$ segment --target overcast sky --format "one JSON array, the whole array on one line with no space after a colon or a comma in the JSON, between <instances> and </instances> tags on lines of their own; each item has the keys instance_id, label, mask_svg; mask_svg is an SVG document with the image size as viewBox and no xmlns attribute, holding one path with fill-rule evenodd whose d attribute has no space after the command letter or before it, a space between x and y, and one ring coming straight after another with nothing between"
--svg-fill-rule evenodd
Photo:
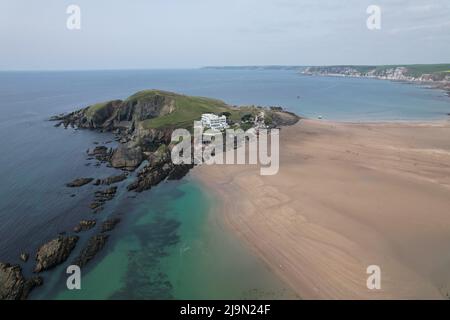
<instances>
[{"instance_id":1,"label":"overcast sky","mask_svg":"<svg viewBox=\"0 0 450 320\"><path fill-rule=\"evenodd\" d=\"M186 68L210 65L274 65L380 64L429 63L450 62L450 0L70 0L0 0L0 70L24 70L162 68ZM71 3L81 7L81 30L68 30L66 26L67 15L66 10ZM372 4L381 6L381 30L370 30L366 27L367 7Z\"/></svg>"}]
</instances>

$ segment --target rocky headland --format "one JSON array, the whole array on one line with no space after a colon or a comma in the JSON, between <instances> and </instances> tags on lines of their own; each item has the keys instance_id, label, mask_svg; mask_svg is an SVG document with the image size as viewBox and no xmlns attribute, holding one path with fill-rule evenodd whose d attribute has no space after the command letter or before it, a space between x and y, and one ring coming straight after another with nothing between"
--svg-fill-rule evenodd
<instances>
[{"instance_id":1,"label":"rocky headland","mask_svg":"<svg viewBox=\"0 0 450 320\"><path fill-rule=\"evenodd\" d=\"M248 128L248 122L240 121L245 117L255 119L257 114L263 114L263 120L266 126L270 128L291 125L297 122L299 117L278 107L265 108L257 106L248 106L238 107L228 105L221 101L214 99L187 96L169 92L154 90L147 90L136 93L125 100L117 100L96 104L65 115L54 116L51 120L58 121L57 126L81 128L96 130L103 132L112 132L119 143L118 148L108 148L104 146L97 146L92 150L87 151L88 155L115 168L128 172L134 172L143 162L147 162L136 175L135 180L128 185L128 190L138 192L146 190L166 179L180 179L193 167L189 164L174 165L171 160L171 136L174 129L183 128L192 130L194 121L200 119L203 113L226 114L231 124ZM122 175L95 181L94 185L107 185L127 179L126 172ZM92 206L94 210L102 206L102 201L95 201Z\"/></svg>"},{"instance_id":2,"label":"rocky headland","mask_svg":"<svg viewBox=\"0 0 450 320\"><path fill-rule=\"evenodd\" d=\"M108 202L114 198L118 189L117 184L123 183L128 191L139 192L149 189L165 180L177 180L183 178L193 166L192 164L175 165L171 160L171 151L173 147L171 140L173 130L183 128L192 131L195 120L199 120L203 113L211 113L227 116L230 126L246 129L253 126L262 126L271 128L295 124L300 118L278 107L265 108L256 106L235 107L218 100L200 97L192 97L169 92L154 90L140 91L124 100L114 100L89 106L71 113L54 116L50 120L57 122L55 127L86 129L113 133L117 142L116 148L99 145L87 150L88 159L97 161L97 166L104 164L123 172L109 177L100 177L78 178L65 185L70 188L79 188L89 184L95 188L92 201L89 206L93 214L102 212ZM46 271L66 262L80 239L81 232L90 234L82 250L71 263L83 267L94 258L97 253L103 249L112 231L121 220L116 216L103 221L98 227L97 219L88 218L81 220L66 236L65 232L41 245L35 255L34 273ZM0 263L0 299L26 299L30 291L36 286L41 285L43 281L40 276L25 280L20 266ZM29 259L23 255L23 262ZM135 179L128 183L129 178Z\"/></svg>"}]
</instances>

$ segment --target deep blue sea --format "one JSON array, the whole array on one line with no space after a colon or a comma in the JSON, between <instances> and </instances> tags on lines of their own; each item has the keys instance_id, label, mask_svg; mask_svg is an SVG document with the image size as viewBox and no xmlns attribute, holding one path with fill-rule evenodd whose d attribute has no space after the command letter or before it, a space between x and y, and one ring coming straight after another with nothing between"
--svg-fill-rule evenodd
<instances>
[{"instance_id":1,"label":"deep blue sea","mask_svg":"<svg viewBox=\"0 0 450 320\"><path fill-rule=\"evenodd\" d=\"M94 103L112 99L123 99L141 89L161 89L187 94L217 98L234 105L248 105L281 106L300 115L334 120L357 121L445 119L450 111L450 99L443 91L430 89L411 84L367 79L302 76L291 71L262 71L214 70L193 70L99 71L73 72L0 72L0 145L2 152L0 159L0 261L19 264L19 254L23 251L33 254L38 246L62 232L71 230L80 219L93 218L88 206L96 187L89 185L75 190L66 188L64 184L78 177L105 177L118 172L105 166L96 167L94 162L86 160L86 149L111 139L108 135L82 130L55 128L47 119L53 115L74 110ZM114 233L104 251L84 270L85 290L74 294L65 291L63 266L44 274L46 285L33 293L32 298L190 298L290 297L291 293L284 285L270 276L270 272L239 243L230 238L214 217L214 200L189 177L182 181L166 183L133 199L124 189L126 182L121 184L117 195L96 218L100 221L112 215L121 215L123 221ZM93 232L82 235L74 256ZM32 256L30 261L22 266L28 276L33 266ZM233 260L238 255L239 263Z\"/></svg>"}]
</instances>

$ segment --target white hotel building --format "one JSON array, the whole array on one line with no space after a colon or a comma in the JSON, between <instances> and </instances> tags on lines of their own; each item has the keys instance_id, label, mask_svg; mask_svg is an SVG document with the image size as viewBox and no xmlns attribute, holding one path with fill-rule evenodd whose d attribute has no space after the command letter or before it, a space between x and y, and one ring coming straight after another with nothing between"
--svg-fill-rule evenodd
<instances>
[{"instance_id":1,"label":"white hotel building","mask_svg":"<svg viewBox=\"0 0 450 320\"><path fill-rule=\"evenodd\" d=\"M222 130L228 128L228 126L225 115L219 116L209 113L205 113L207 114L202 114L201 119L201 123L203 127L207 127L212 129L215 130Z\"/></svg>"}]
</instances>

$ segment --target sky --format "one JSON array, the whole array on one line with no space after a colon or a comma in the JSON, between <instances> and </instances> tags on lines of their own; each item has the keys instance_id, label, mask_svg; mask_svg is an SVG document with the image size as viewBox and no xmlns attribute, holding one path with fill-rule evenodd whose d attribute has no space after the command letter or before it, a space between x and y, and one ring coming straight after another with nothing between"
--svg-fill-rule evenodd
<instances>
[{"instance_id":1,"label":"sky","mask_svg":"<svg viewBox=\"0 0 450 320\"><path fill-rule=\"evenodd\" d=\"M0 70L69 70L114 69L191 68L214 65L226 66L241 65L289 65L380 64L450 63L450 0L70 0L0 0ZM369 16L366 11L369 5L377 5L381 10L381 29L370 30L365 23ZM68 5L76 5L81 9L80 30L69 30L66 23L69 16L66 12Z\"/></svg>"}]
</instances>

